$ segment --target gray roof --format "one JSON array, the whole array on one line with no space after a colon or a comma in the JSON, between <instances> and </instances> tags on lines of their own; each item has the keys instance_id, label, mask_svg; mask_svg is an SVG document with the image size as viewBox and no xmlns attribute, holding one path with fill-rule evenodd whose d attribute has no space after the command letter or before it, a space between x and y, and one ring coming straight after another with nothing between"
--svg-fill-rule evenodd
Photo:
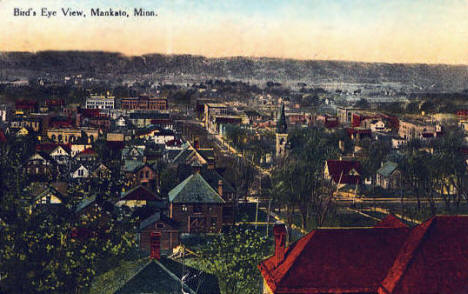
<instances>
[{"instance_id":1,"label":"gray roof","mask_svg":"<svg viewBox=\"0 0 468 294\"><path fill-rule=\"evenodd\" d=\"M377 174L379 174L385 177L389 177L398 167L398 164L394 162L388 161L383 164L383 165L379 170L378 168Z\"/></svg>"},{"instance_id":2,"label":"gray roof","mask_svg":"<svg viewBox=\"0 0 468 294\"><path fill-rule=\"evenodd\" d=\"M145 165L145 163L141 161L135 160L125 160L123 168L123 171L128 172L133 172L137 169Z\"/></svg>"},{"instance_id":3,"label":"gray roof","mask_svg":"<svg viewBox=\"0 0 468 294\"><path fill-rule=\"evenodd\" d=\"M196 173L191 175L169 192L169 201L173 203L224 203L224 200L220 196L207 182L199 173Z\"/></svg>"},{"instance_id":4,"label":"gray roof","mask_svg":"<svg viewBox=\"0 0 468 294\"><path fill-rule=\"evenodd\" d=\"M95 202L96 198L96 194L93 195L82 200L77 206L75 210L75 212L79 212L90 205Z\"/></svg>"},{"instance_id":5,"label":"gray roof","mask_svg":"<svg viewBox=\"0 0 468 294\"><path fill-rule=\"evenodd\" d=\"M141 230L148 226L149 225L161 219L161 213L159 212L157 212L155 213L141 222L139 228Z\"/></svg>"}]
</instances>

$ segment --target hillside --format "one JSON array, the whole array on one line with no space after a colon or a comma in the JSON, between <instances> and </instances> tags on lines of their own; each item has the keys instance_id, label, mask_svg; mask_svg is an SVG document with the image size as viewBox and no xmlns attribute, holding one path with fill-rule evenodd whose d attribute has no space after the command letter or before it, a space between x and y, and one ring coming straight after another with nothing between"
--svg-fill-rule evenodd
<instances>
[{"instance_id":1,"label":"hillside","mask_svg":"<svg viewBox=\"0 0 468 294\"><path fill-rule=\"evenodd\" d=\"M90 51L44 51L35 53L23 52L6 52L0 53L0 75L18 75L28 77L34 77L47 73L58 75L81 73L92 75L136 75L152 74L161 77L180 79L184 77L250 80L264 81L271 80L282 82L289 81L300 81L308 83L333 82L366 83L397 82L411 87L415 86L443 91L458 90L468 88L468 66L462 65L392 64L310 60L310 61L286 59L237 57L227 58L208 58L200 56L184 55L168 55L154 54L139 56L127 56L117 53Z\"/></svg>"}]
</instances>

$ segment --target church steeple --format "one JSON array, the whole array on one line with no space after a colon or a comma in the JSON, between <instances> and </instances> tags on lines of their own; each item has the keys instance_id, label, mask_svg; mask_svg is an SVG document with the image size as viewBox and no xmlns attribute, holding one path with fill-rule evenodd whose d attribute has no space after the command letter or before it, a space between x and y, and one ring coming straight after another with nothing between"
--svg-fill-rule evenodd
<instances>
[{"instance_id":1,"label":"church steeple","mask_svg":"<svg viewBox=\"0 0 468 294\"><path fill-rule=\"evenodd\" d=\"M278 113L276 125L276 158L278 159L284 157L286 154L287 150L286 150L288 142L288 136L286 119L285 112L285 107L283 103L281 106L281 111Z\"/></svg>"},{"instance_id":2,"label":"church steeple","mask_svg":"<svg viewBox=\"0 0 468 294\"><path fill-rule=\"evenodd\" d=\"M282 103L280 112L278 114L276 126L276 133L282 134L286 134L287 132L287 126L285 114L285 108L284 103Z\"/></svg>"}]
</instances>

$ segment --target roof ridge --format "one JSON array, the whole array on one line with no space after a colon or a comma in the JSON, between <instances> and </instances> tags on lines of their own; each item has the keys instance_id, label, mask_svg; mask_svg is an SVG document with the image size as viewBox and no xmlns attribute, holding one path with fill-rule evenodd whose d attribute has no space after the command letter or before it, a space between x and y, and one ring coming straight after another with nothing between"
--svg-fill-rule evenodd
<instances>
[{"instance_id":1,"label":"roof ridge","mask_svg":"<svg viewBox=\"0 0 468 294\"><path fill-rule=\"evenodd\" d=\"M313 230L305 236L292 244L288 248L294 245L294 246L291 250L287 250L285 258L281 262L275 269L271 271L273 279L276 281L274 286L278 286L299 257L303 254L304 250L309 243L310 239L314 236L317 230ZM299 254L292 254L296 252Z\"/></svg>"},{"instance_id":2,"label":"roof ridge","mask_svg":"<svg viewBox=\"0 0 468 294\"><path fill-rule=\"evenodd\" d=\"M393 293L394 290L399 283L404 273L408 268L410 261L414 258L414 253L420 246L424 240L424 237L429 230L433 225L437 217L433 217L414 228L410 233L405 242L401 248L392 266L389 270L386 276L380 284L379 288L386 293ZM410 242L414 239L412 238L417 238L412 242Z\"/></svg>"}]
</instances>

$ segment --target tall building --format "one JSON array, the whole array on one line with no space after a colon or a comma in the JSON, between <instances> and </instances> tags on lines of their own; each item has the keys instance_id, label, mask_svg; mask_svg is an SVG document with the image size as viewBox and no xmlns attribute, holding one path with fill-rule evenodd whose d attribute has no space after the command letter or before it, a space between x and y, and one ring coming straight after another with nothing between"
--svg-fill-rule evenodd
<instances>
[{"instance_id":1,"label":"tall building","mask_svg":"<svg viewBox=\"0 0 468 294\"><path fill-rule=\"evenodd\" d=\"M287 125L286 120L285 112L285 108L284 104L282 104L280 112L278 114L276 125L276 157L277 159L282 157L286 155L286 149L288 141Z\"/></svg>"},{"instance_id":2,"label":"tall building","mask_svg":"<svg viewBox=\"0 0 468 294\"><path fill-rule=\"evenodd\" d=\"M92 95L86 99L86 104L85 108L88 109L114 109L115 107L115 97L113 96L108 95L110 93L107 93L107 95L96 95Z\"/></svg>"},{"instance_id":3,"label":"tall building","mask_svg":"<svg viewBox=\"0 0 468 294\"><path fill-rule=\"evenodd\" d=\"M146 95L142 95L138 97L126 98L121 99L121 109L130 110L151 110L164 111L168 110L168 102L166 98L154 97L150 97Z\"/></svg>"}]
</instances>

